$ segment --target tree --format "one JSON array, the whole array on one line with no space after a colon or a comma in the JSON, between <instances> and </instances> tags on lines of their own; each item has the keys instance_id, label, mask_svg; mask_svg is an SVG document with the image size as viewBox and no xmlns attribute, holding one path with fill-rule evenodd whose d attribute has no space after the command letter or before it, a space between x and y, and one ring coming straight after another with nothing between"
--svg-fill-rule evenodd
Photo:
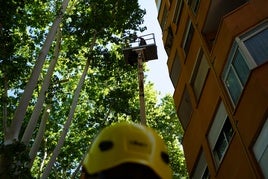
<instances>
[{"instance_id":1,"label":"tree","mask_svg":"<svg viewBox=\"0 0 268 179\"><path fill-rule=\"evenodd\" d=\"M78 5L68 11L67 19L80 19L76 22L66 20L64 31L68 34L68 38L64 39L67 44L70 36L74 36L78 41L75 47L68 48L78 53L73 53L70 55L74 56L79 54L84 59L86 59L86 65L75 95L74 101L62 136L54 152L55 153L60 149L72 120L73 115L75 110L79 95L81 89L89 67L90 57L94 50L93 49L98 38L98 44L105 44L114 42L118 43L119 36L139 29L139 26L142 21L143 11L139 9L137 1L108 1L104 3L97 1L90 1ZM31 102L35 103L34 90L38 83L38 79L41 74L46 57L49 57L48 54L57 30L62 19L68 4L69 0L64 0L59 8L53 8L59 6L55 3L53 7L48 0L49 5L43 6L54 10L56 17L49 30L45 39L38 41L44 43L41 47L39 55L35 63L29 80L23 92L19 98L20 100L14 114L13 119L9 125L7 125L7 103L4 103L3 108L3 119L4 135L5 137L3 147L18 141L20 132L23 126L23 121L25 121L28 106ZM53 68L50 69L49 75L41 89L41 94L38 99L36 110L34 111L26 131L22 139L23 145L27 145L32 132L35 127L41 106L44 101L44 95L49 83L49 77L52 74ZM19 10L23 9L25 14L29 15L40 7L30 5L28 2L20 4L7 2L6 5L16 6L15 11L12 11L9 17L20 17L15 15ZM5 22L3 28L1 29L2 39L6 38L8 39L16 33L15 29L12 25L15 24L21 20L11 21L13 23L10 27L4 16L0 22ZM6 40L7 45L4 45L6 51L3 56L3 63L9 57L4 55L8 52L13 57L14 45ZM29 29L30 33L26 32L26 36L30 36L35 34L33 31L37 32L41 31L40 26L29 26L25 25L23 26ZM8 99L8 84L7 75L4 78L3 98ZM85 52L80 51L81 49L85 49L90 42L91 44L91 48ZM7 67L9 66L4 63L5 67L2 71L3 74L8 74ZM40 18L29 18L27 19L36 21ZM89 42L92 38L92 34L94 36L93 41ZM83 26L86 24L91 26ZM88 36L88 40L84 38ZM33 44L37 46L41 44ZM19 32L24 31L20 29ZM58 156L55 155L54 159Z\"/></svg>"},{"instance_id":2,"label":"tree","mask_svg":"<svg viewBox=\"0 0 268 179\"><path fill-rule=\"evenodd\" d=\"M187 177L187 173L184 155L181 143L183 135L183 130L180 124L177 116L174 107L173 99L171 95L166 95L161 99L161 103L157 105L158 106L151 109L154 109L151 114L152 116L150 121L148 121L149 125L156 129L160 134L166 142L170 156L171 166L174 172L173 174L173 178L180 178Z\"/></svg>"},{"instance_id":3,"label":"tree","mask_svg":"<svg viewBox=\"0 0 268 179\"><path fill-rule=\"evenodd\" d=\"M59 151L62 146L72 121L73 116L78 102L79 95L83 85L91 60L92 56L90 56L96 43L99 38L100 42L100 45L105 44L106 46L107 42L113 43L114 39L119 40L115 36L126 33L126 31L133 30L137 30L140 20L142 13L136 5L137 8L133 8L134 0L130 7L131 2L115 1L108 1L105 3L98 1L88 1L88 7L83 11L78 11L81 13L82 12L83 16L78 16L82 22L77 31L74 30L75 26L72 28L72 32L78 40L80 38L81 28L82 31L84 43L89 45L89 49L86 54L90 57L86 59L86 63L81 77L79 81L78 85L75 91L72 105L69 113L68 118L65 124L60 138L57 145L52 154L51 159L46 167L42 178L47 178L48 175L60 151ZM82 25L86 24L89 20L93 20L95 26L87 27L84 30ZM136 11L141 13L139 16L132 20L132 15L136 13ZM91 37L92 41L88 43L88 42L84 40L84 37ZM69 18L73 19L77 19L77 12L75 15L71 15ZM71 23L68 28L73 27ZM75 6L78 10L79 5ZM81 9L85 8L82 5ZM132 29L130 29L130 24L131 26Z\"/></svg>"},{"instance_id":4,"label":"tree","mask_svg":"<svg viewBox=\"0 0 268 179\"><path fill-rule=\"evenodd\" d=\"M23 3L7 1L3 2L13 10L6 16L2 17L0 12L1 38L6 43L1 43L2 50L0 56L1 69L0 73L4 80L1 80L1 104L3 120L2 144L0 150L0 165L7 164L5 170L0 170L0 176L10 177L21 176L30 177L29 167L34 177L66 178L70 177L79 165L92 140L102 128L112 123L124 120L139 122L139 108L137 74L137 68L125 64L122 53L123 39L136 31L142 31L146 28L142 27L144 11L140 9L136 0L107 0L103 1L95 0L80 2L73 0L67 8L68 1L58 2L47 1L38 2L23 1ZM153 84L146 84L148 94L146 100L146 111L149 119L148 124L158 130L169 145L175 159L177 155L177 150L178 138L168 135L166 128L170 121L167 122L171 107L169 100L164 100L161 104L157 105L157 94L153 89ZM175 133L177 123L173 122L171 127ZM57 42L53 41L57 29L60 35L57 36ZM10 73L14 68L16 73ZM171 118L175 120L174 113ZM11 113L16 109L15 114Z\"/></svg>"},{"instance_id":5,"label":"tree","mask_svg":"<svg viewBox=\"0 0 268 179\"><path fill-rule=\"evenodd\" d=\"M18 140L18 138L21 128L26 112L27 108L32 96L35 87L36 87L40 73L41 73L42 67L45 61L45 59L48 53L52 43L55 37L56 32L62 19L66 9L68 5L69 0L64 0L61 7L59 12L52 25L48 33L43 45L31 74L30 78L20 99L18 107L17 107L12 121L9 128L7 130L5 142L5 144L10 144L14 140Z\"/></svg>"}]
</instances>

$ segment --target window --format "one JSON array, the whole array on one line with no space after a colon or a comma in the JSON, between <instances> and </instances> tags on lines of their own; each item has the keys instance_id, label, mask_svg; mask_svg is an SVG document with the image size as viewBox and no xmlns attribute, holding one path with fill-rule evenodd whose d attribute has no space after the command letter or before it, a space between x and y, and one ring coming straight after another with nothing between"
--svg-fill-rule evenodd
<instances>
[{"instance_id":1,"label":"window","mask_svg":"<svg viewBox=\"0 0 268 179\"><path fill-rule=\"evenodd\" d=\"M223 103L221 102L218 108L208 135L208 139L213 155L216 166L218 167L222 160L228 148L230 142L234 133L234 131L227 115L227 113Z\"/></svg>"},{"instance_id":2,"label":"window","mask_svg":"<svg viewBox=\"0 0 268 179\"><path fill-rule=\"evenodd\" d=\"M157 12L159 13L160 8L161 4L161 0L156 0Z\"/></svg>"},{"instance_id":3,"label":"window","mask_svg":"<svg viewBox=\"0 0 268 179\"><path fill-rule=\"evenodd\" d=\"M176 2L176 6L173 19L173 23L178 24L180 20L181 15L183 6L183 2L185 1L181 0L177 0Z\"/></svg>"},{"instance_id":4,"label":"window","mask_svg":"<svg viewBox=\"0 0 268 179\"><path fill-rule=\"evenodd\" d=\"M268 61L268 50L267 52L268 46L268 24L267 22L237 38L236 39L233 45L229 55L227 64L223 72L222 78L225 86L229 95L234 106L236 106L239 100L249 76L252 69Z\"/></svg>"},{"instance_id":5,"label":"window","mask_svg":"<svg viewBox=\"0 0 268 179\"><path fill-rule=\"evenodd\" d=\"M160 25L163 32L165 30L165 26L167 22L168 12L168 10L166 6L164 6L164 10L161 23Z\"/></svg>"},{"instance_id":6,"label":"window","mask_svg":"<svg viewBox=\"0 0 268 179\"><path fill-rule=\"evenodd\" d=\"M231 98L233 104L235 105L237 104L239 99L250 73L250 70L246 62L245 57L242 53L240 49L238 48L237 44L234 44L234 46L231 53L232 55L233 56L229 57L231 63L226 66L228 66L225 70L223 80L224 80L224 84Z\"/></svg>"},{"instance_id":7,"label":"window","mask_svg":"<svg viewBox=\"0 0 268 179\"><path fill-rule=\"evenodd\" d=\"M171 27L169 25L168 32L168 33L166 41L164 46L167 53L167 55L169 55L172 47L173 41L173 37L174 39Z\"/></svg>"},{"instance_id":8,"label":"window","mask_svg":"<svg viewBox=\"0 0 268 179\"><path fill-rule=\"evenodd\" d=\"M171 70L171 74L170 75L173 86L176 87L178 82L179 76L180 78L181 70L181 64L179 58L178 52L176 50L175 58L174 58Z\"/></svg>"},{"instance_id":9,"label":"window","mask_svg":"<svg viewBox=\"0 0 268 179\"><path fill-rule=\"evenodd\" d=\"M193 39L194 30L193 26L190 20L188 20L188 22L186 30L184 36L184 38L182 46L184 50L186 56L188 53L190 48L192 37Z\"/></svg>"},{"instance_id":10,"label":"window","mask_svg":"<svg viewBox=\"0 0 268 179\"><path fill-rule=\"evenodd\" d=\"M182 98L181 103L180 102L178 113L179 119L181 123L184 130L186 129L189 123L193 110L192 103L191 105L190 97L188 91L185 86Z\"/></svg>"},{"instance_id":11,"label":"window","mask_svg":"<svg viewBox=\"0 0 268 179\"><path fill-rule=\"evenodd\" d=\"M205 81L206 78L209 70L209 65L207 60L204 54L202 49L199 49L199 50L195 64L194 69L192 73L190 83L193 89L195 94L196 100L199 100Z\"/></svg>"},{"instance_id":12,"label":"window","mask_svg":"<svg viewBox=\"0 0 268 179\"><path fill-rule=\"evenodd\" d=\"M267 168L268 164L268 139L267 141L268 133L268 119L266 119L266 121L253 147L253 152L258 163L259 163L260 167L262 170L264 177L264 178L268 178L268 172Z\"/></svg>"},{"instance_id":13,"label":"window","mask_svg":"<svg viewBox=\"0 0 268 179\"><path fill-rule=\"evenodd\" d=\"M234 132L231 124L229 120L229 118L227 118L225 122L221 132L220 133L219 137L217 141L213 153L214 151L215 156L217 161L220 161L223 157L232 137Z\"/></svg>"},{"instance_id":14,"label":"window","mask_svg":"<svg viewBox=\"0 0 268 179\"><path fill-rule=\"evenodd\" d=\"M193 12L196 14L198 10L200 2L200 0L189 0L188 3L190 6Z\"/></svg>"},{"instance_id":15,"label":"window","mask_svg":"<svg viewBox=\"0 0 268 179\"><path fill-rule=\"evenodd\" d=\"M207 166L202 176L202 179L209 179L210 178L210 174L208 168Z\"/></svg>"},{"instance_id":16,"label":"window","mask_svg":"<svg viewBox=\"0 0 268 179\"><path fill-rule=\"evenodd\" d=\"M268 61L268 50L267 52L268 44L268 21L266 24L261 26L257 29L250 32L250 34L248 34L244 35L243 39L242 39L246 48L245 51L248 51L250 56L256 64L257 66L262 64Z\"/></svg>"},{"instance_id":17,"label":"window","mask_svg":"<svg viewBox=\"0 0 268 179\"><path fill-rule=\"evenodd\" d=\"M190 178L195 179L209 179L210 177L210 175L207 164L203 150L202 151L199 157L198 162L196 166L192 177Z\"/></svg>"}]
</instances>

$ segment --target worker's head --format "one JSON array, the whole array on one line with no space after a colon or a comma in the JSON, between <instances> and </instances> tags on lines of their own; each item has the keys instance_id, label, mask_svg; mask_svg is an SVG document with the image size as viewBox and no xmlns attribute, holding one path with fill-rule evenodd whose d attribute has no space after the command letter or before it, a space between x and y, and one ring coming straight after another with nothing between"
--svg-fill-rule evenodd
<instances>
[{"instance_id":1,"label":"worker's head","mask_svg":"<svg viewBox=\"0 0 268 179\"><path fill-rule=\"evenodd\" d=\"M82 178L148 178L159 178L168 179L172 178L172 172L169 166L169 160L166 147L162 139L158 135L158 134L148 127L141 125L123 122L108 127L102 130L93 143L83 163Z\"/></svg>"}]
</instances>

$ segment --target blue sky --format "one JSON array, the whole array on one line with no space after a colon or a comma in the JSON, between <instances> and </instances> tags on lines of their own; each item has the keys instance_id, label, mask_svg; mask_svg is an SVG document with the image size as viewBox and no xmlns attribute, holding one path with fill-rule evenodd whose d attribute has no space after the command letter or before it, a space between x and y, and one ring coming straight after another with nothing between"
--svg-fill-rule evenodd
<instances>
[{"instance_id":1,"label":"blue sky","mask_svg":"<svg viewBox=\"0 0 268 179\"><path fill-rule=\"evenodd\" d=\"M147 62L147 66L148 66L150 71L145 73L146 76L147 74L147 80L153 82L156 90L161 92L161 96L166 94L168 93L173 94L174 90L173 86L169 77L167 65L167 56L163 46L162 39L162 34L161 29L157 20L157 10L155 2L155 0L139 0L142 9L146 9L146 14L144 18L145 20L145 24L147 27L147 31L143 32L142 35L146 34L153 33L155 34L157 47L158 55L158 60L154 60Z\"/></svg>"}]
</instances>

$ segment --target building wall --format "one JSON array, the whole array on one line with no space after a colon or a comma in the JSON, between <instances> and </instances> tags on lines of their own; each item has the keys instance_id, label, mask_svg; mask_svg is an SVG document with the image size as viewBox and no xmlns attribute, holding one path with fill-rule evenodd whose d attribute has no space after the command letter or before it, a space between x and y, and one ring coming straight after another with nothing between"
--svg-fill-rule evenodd
<instances>
[{"instance_id":1,"label":"building wall","mask_svg":"<svg viewBox=\"0 0 268 179\"><path fill-rule=\"evenodd\" d=\"M229 1L230 7L223 7L226 11L219 17L215 16L215 19L219 19L215 26L210 27L213 22L213 12L217 7L216 1L212 0L200 0L196 14L190 7L194 1L187 0L183 1L183 7L180 14L180 19L178 23L173 23L176 5L181 0L162 0L158 15L158 19L163 31L163 42L168 55L167 65L171 76L177 70L173 66L175 60L179 60L180 72L177 78L172 77L175 90L173 97L180 121L184 126L184 130L183 144L187 166L190 177L194 177L197 169L199 166L198 162L202 152L204 153L206 162L209 172L211 178L262 178L263 176L261 168L258 163L252 149L266 119L268 115L268 65L267 60L264 64L252 69L237 104L233 104L230 96L227 91L222 78L234 42L237 37L258 25L268 19L268 0L262 0L240 1L237 5ZM223 157L221 161L217 163L210 145L209 135L221 103L223 104L232 127L233 133ZM206 60L209 68L206 74L200 97L196 97L195 90L192 81L195 72L198 56L201 48L205 57L201 60ZM185 53L183 46L187 30L188 20L191 20L194 31L188 53ZM193 108L183 114L182 105L189 105ZM188 121L181 119L186 116L190 116ZM185 98L185 90L188 94Z\"/></svg>"}]
</instances>

